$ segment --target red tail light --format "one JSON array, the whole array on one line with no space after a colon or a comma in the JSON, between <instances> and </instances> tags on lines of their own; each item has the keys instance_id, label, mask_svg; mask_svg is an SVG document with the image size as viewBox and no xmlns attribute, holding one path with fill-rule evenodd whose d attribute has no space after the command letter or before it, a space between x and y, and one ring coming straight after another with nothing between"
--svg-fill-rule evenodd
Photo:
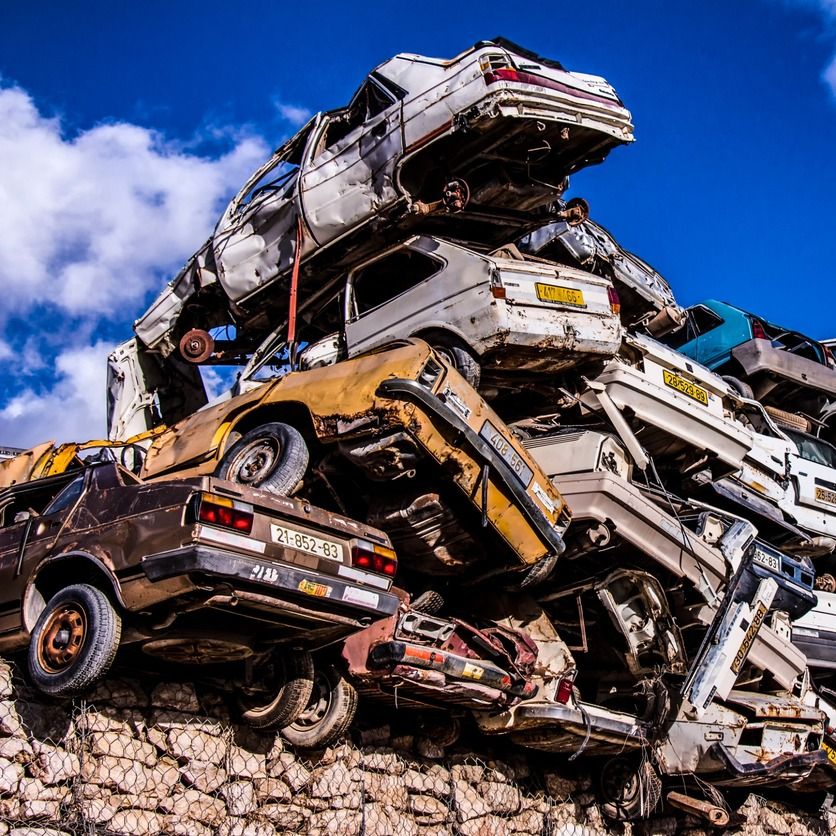
<instances>
[{"instance_id":1,"label":"red tail light","mask_svg":"<svg viewBox=\"0 0 836 836\"><path fill-rule=\"evenodd\" d=\"M760 339L769 339L762 322L756 318L751 318L751 325L753 338Z\"/></svg>"},{"instance_id":2,"label":"red tail light","mask_svg":"<svg viewBox=\"0 0 836 836\"><path fill-rule=\"evenodd\" d=\"M620 314L621 307L620 298L617 291L614 287L608 287L608 298L611 309L614 314Z\"/></svg>"},{"instance_id":3,"label":"red tail light","mask_svg":"<svg viewBox=\"0 0 836 836\"><path fill-rule=\"evenodd\" d=\"M361 568L391 577L395 576L397 569L397 556L394 550L364 541L352 547L352 565L356 567Z\"/></svg>"},{"instance_id":4,"label":"red tail light","mask_svg":"<svg viewBox=\"0 0 836 836\"><path fill-rule=\"evenodd\" d=\"M254 515L251 509L238 507L230 500L212 495L204 494L201 498L198 513L199 521L208 524L231 529L248 535L252 530Z\"/></svg>"},{"instance_id":5,"label":"red tail light","mask_svg":"<svg viewBox=\"0 0 836 836\"><path fill-rule=\"evenodd\" d=\"M555 697L556 702L564 705L569 702L573 694L574 680L569 677L563 677L559 682Z\"/></svg>"}]
</instances>

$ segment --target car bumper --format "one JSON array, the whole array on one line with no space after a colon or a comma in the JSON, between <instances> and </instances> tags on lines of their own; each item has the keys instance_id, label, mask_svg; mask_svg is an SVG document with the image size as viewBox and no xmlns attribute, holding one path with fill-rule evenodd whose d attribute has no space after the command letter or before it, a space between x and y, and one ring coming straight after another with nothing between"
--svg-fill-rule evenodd
<instances>
[{"instance_id":1,"label":"car bumper","mask_svg":"<svg viewBox=\"0 0 836 836\"><path fill-rule=\"evenodd\" d=\"M721 743L715 743L711 748L710 753L712 757L724 764L724 774L714 779L718 782L728 786L755 786L778 785L803 779L810 775L816 768L826 767L828 761L826 752L822 749L797 754L786 752L766 761L744 763L736 759L728 747Z\"/></svg>"},{"instance_id":2,"label":"car bumper","mask_svg":"<svg viewBox=\"0 0 836 836\"><path fill-rule=\"evenodd\" d=\"M199 576L201 588L217 583L217 591L230 594L240 604L291 612L323 622L343 623L354 622L359 626L390 615L398 611L399 599L391 593L350 583L334 577L314 573L286 565L249 557L214 547L195 544L178 549L144 557L141 570L152 583Z\"/></svg>"},{"instance_id":3,"label":"car bumper","mask_svg":"<svg viewBox=\"0 0 836 836\"><path fill-rule=\"evenodd\" d=\"M565 548L562 533L528 493L516 473L489 442L474 430L456 413L414 380L392 378L382 381L377 393L385 397L403 398L415 402L454 432L475 451L480 461L490 467L493 477L500 481L540 539L557 555L562 554ZM565 514L567 526L569 517Z\"/></svg>"},{"instance_id":4,"label":"car bumper","mask_svg":"<svg viewBox=\"0 0 836 836\"><path fill-rule=\"evenodd\" d=\"M783 349L775 348L769 340L753 339L732 349L732 356L742 367L748 376L767 373L783 378L803 387L820 391L836 396L836 371L807 358L797 356Z\"/></svg>"}]
</instances>

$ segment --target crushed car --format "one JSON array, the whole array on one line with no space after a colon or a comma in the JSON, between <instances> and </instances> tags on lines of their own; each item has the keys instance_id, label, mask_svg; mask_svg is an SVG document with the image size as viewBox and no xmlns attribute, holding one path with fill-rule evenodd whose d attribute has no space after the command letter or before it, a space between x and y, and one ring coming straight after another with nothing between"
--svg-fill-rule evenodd
<instances>
[{"instance_id":1,"label":"crushed car","mask_svg":"<svg viewBox=\"0 0 836 836\"><path fill-rule=\"evenodd\" d=\"M311 258L325 249L333 264L381 246L375 231L405 221L426 221L438 214L446 227L453 216L496 238L518 228L521 219L545 208L562 194L566 177L577 169L603 160L612 148L633 141L631 117L612 87L601 77L567 71L559 62L535 55L503 39L481 42L450 60L403 53L378 66L363 83L346 108L317 115L255 172L231 201L206 245L194 256L134 329L146 347L172 353L188 330L230 323L230 310L235 310L237 324L257 328L280 296L272 285L290 273L294 264L308 263L310 273L303 271L299 282L322 281L321 260ZM199 308L197 321L190 315Z\"/></svg>"},{"instance_id":2,"label":"crushed car","mask_svg":"<svg viewBox=\"0 0 836 836\"><path fill-rule=\"evenodd\" d=\"M0 558L4 591L0 635L0 652L28 648L28 668L34 684L47 694L61 696L80 693L107 672L120 646L128 646L169 664L236 665L231 673L245 719L256 726L283 725L305 707L312 685L312 652L397 611L400 600L391 590L398 559L383 531L303 502L206 476L147 484L116 463L99 462L15 485L0 492Z\"/></svg>"}]
</instances>

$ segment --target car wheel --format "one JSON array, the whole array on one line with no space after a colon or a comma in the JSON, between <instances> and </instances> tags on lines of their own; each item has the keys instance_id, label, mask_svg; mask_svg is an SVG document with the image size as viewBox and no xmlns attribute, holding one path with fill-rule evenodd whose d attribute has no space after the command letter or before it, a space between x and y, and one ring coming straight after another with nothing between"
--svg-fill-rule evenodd
<instances>
[{"instance_id":1,"label":"car wheel","mask_svg":"<svg viewBox=\"0 0 836 836\"><path fill-rule=\"evenodd\" d=\"M437 614L444 607L445 601L442 595L433 590L427 590L418 596L410 604L410 609L424 614L431 615Z\"/></svg>"},{"instance_id":2,"label":"car wheel","mask_svg":"<svg viewBox=\"0 0 836 836\"><path fill-rule=\"evenodd\" d=\"M601 812L610 819L621 821L629 821L648 818L658 804L662 794L662 783L651 763L646 760L637 761L626 757L616 757L608 761L602 769L600 779L600 788L602 800Z\"/></svg>"},{"instance_id":3,"label":"car wheel","mask_svg":"<svg viewBox=\"0 0 836 836\"><path fill-rule=\"evenodd\" d=\"M737 394L747 399L751 400L755 399L752 387L747 383L734 376L728 375L723 375L722 378Z\"/></svg>"},{"instance_id":4,"label":"car wheel","mask_svg":"<svg viewBox=\"0 0 836 836\"><path fill-rule=\"evenodd\" d=\"M275 422L262 425L247 432L225 454L216 472L217 477L242 484L260 488L281 495L288 495L294 490L305 474L309 460L307 446L301 434L294 428L282 423Z\"/></svg>"},{"instance_id":5,"label":"car wheel","mask_svg":"<svg viewBox=\"0 0 836 836\"><path fill-rule=\"evenodd\" d=\"M547 579L555 567L559 555L555 551L540 560L523 573L522 579L518 585L518 589L525 589L533 587Z\"/></svg>"},{"instance_id":6,"label":"car wheel","mask_svg":"<svg viewBox=\"0 0 836 836\"><path fill-rule=\"evenodd\" d=\"M457 345L440 343L432 345L434 349L457 370L474 389L478 389L481 379L481 368L475 357L466 349Z\"/></svg>"},{"instance_id":7,"label":"car wheel","mask_svg":"<svg viewBox=\"0 0 836 836\"><path fill-rule=\"evenodd\" d=\"M268 669L264 671L263 678L269 689L267 693L240 695L238 699L242 720L252 727L262 729L282 727L294 721L309 703L314 682L314 669L313 660L309 652L298 651L272 661Z\"/></svg>"},{"instance_id":8,"label":"car wheel","mask_svg":"<svg viewBox=\"0 0 836 836\"><path fill-rule=\"evenodd\" d=\"M282 729L282 735L290 743L301 748L325 747L343 736L353 721L357 708L357 694L354 688L333 665L326 665L316 670L312 694L307 706L292 723Z\"/></svg>"},{"instance_id":9,"label":"car wheel","mask_svg":"<svg viewBox=\"0 0 836 836\"><path fill-rule=\"evenodd\" d=\"M121 619L108 597L98 589L86 584L77 584L62 589L48 601L36 624L31 637L28 654L28 669L33 683L44 693L53 696L69 696L83 691L103 676L110 668L119 646L121 635Z\"/></svg>"}]
</instances>

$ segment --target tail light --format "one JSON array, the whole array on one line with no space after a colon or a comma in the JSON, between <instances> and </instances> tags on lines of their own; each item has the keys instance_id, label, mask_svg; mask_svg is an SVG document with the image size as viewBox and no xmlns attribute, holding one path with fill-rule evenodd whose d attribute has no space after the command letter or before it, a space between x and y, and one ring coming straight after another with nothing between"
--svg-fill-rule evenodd
<instances>
[{"instance_id":1,"label":"tail light","mask_svg":"<svg viewBox=\"0 0 836 836\"><path fill-rule=\"evenodd\" d=\"M252 530L254 515L252 507L246 503L236 502L228 498L206 493L202 493L200 499L197 516L199 521L207 524L231 529L248 535Z\"/></svg>"},{"instance_id":2,"label":"tail light","mask_svg":"<svg viewBox=\"0 0 836 836\"><path fill-rule=\"evenodd\" d=\"M573 695L576 674L574 671L560 678L555 695L555 702L565 705L569 703Z\"/></svg>"},{"instance_id":3,"label":"tail light","mask_svg":"<svg viewBox=\"0 0 836 836\"><path fill-rule=\"evenodd\" d=\"M763 339L768 340L769 338L764 328L763 323L759 320L751 317L750 321L753 338L758 339Z\"/></svg>"},{"instance_id":4,"label":"tail light","mask_svg":"<svg viewBox=\"0 0 836 836\"><path fill-rule=\"evenodd\" d=\"M506 290L502 283L498 270L492 270L490 280L490 292L493 298L500 299L506 299Z\"/></svg>"},{"instance_id":5,"label":"tail light","mask_svg":"<svg viewBox=\"0 0 836 836\"><path fill-rule=\"evenodd\" d=\"M608 287L608 298L611 310L614 314L620 314L621 308L620 298L617 291L614 287Z\"/></svg>"},{"instance_id":6,"label":"tail light","mask_svg":"<svg viewBox=\"0 0 836 836\"><path fill-rule=\"evenodd\" d=\"M365 569L391 577L395 576L397 569L397 555L392 549L365 541L358 541L352 548L352 566Z\"/></svg>"},{"instance_id":7,"label":"tail light","mask_svg":"<svg viewBox=\"0 0 836 836\"><path fill-rule=\"evenodd\" d=\"M824 352L826 363L831 366L836 365L836 359L834 355L830 349L826 346L822 346Z\"/></svg>"}]
</instances>

